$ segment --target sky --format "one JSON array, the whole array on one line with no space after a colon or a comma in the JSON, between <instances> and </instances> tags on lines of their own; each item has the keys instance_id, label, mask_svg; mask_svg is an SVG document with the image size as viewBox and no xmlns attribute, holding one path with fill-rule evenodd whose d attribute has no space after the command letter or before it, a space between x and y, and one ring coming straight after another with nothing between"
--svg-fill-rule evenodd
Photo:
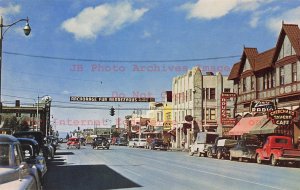
<instances>
[{"instance_id":1,"label":"sky","mask_svg":"<svg viewBox=\"0 0 300 190\"><path fill-rule=\"evenodd\" d=\"M199 66L203 71L220 72L224 75L228 75L233 64L239 61L244 47L256 47L260 53L275 47L282 23L300 24L300 0L287 1L279 0L0 0L0 14L3 18L4 25L10 24L21 19L28 17L30 26L32 30L29 36L24 36L22 29L26 22L20 22L9 28L5 33L3 38L2 81L2 91L1 98L5 105L11 104L17 99L21 100L21 104L33 105L41 97L48 95L52 98L51 114L57 130L67 132L75 129L79 126L83 128L91 128L95 126L87 121L96 121L99 127L107 127L115 122L118 115L122 118L132 113L134 108L144 109L149 106L144 103L77 103L70 102L70 96L129 97L142 97L149 96L153 97L158 101L162 101L162 92L172 89L172 79L195 66ZM109 110L112 106L123 110L117 111L115 117L109 116ZM74 106L88 107L94 109L75 109Z\"/></svg>"}]
</instances>

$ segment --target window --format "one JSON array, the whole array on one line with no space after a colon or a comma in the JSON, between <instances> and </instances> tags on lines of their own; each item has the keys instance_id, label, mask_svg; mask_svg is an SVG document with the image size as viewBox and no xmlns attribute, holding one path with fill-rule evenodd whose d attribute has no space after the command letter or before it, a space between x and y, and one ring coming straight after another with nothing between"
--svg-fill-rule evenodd
<instances>
[{"instance_id":1,"label":"window","mask_svg":"<svg viewBox=\"0 0 300 190\"><path fill-rule=\"evenodd\" d=\"M190 101L192 101L192 89L190 89L189 98Z\"/></svg>"},{"instance_id":2,"label":"window","mask_svg":"<svg viewBox=\"0 0 300 190\"><path fill-rule=\"evenodd\" d=\"M210 109L210 120L216 120L216 110L214 109Z\"/></svg>"},{"instance_id":3,"label":"window","mask_svg":"<svg viewBox=\"0 0 300 190\"><path fill-rule=\"evenodd\" d=\"M243 92L246 92L246 78L241 79L243 80Z\"/></svg>"},{"instance_id":4,"label":"window","mask_svg":"<svg viewBox=\"0 0 300 190\"><path fill-rule=\"evenodd\" d=\"M214 100L215 98L215 88L210 88L209 91L210 89L210 94L209 99Z\"/></svg>"},{"instance_id":5,"label":"window","mask_svg":"<svg viewBox=\"0 0 300 190\"><path fill-rule=\"evenodd\" d=\"M230 88L224 88L224 92L226 93L230 93Z\"/></svg>"},{"instance_id":6,"label":"window","mask_svg":"<svg viewBox=\"0 0 300 190\"><path fill-rule=\"evenodd\" d=\"M251 90L254 90L255 88L255 76L253 76L255 75L251 76Z\"/></svg>"},{"instance_id":7,"label":"window","mask_svg":"<svg viewBox=\"0 0 300 190\"><path fill-rule=\"evenodd\" d=\"M283 66L279 68L280 80L280 85L284 85L284 67Z\"/></svg>"},{"instance_id":8,"label":"window","mask_svg":"<svg viewBox=\"0 0 300 190\"><path fill-rule=\"evenodd\" d=\"M188 91L186 89L185 98L185 102L189 101L188 100Z\"/></svg>"},{"instance_id":9,"label":"window","mask_svg":"<svg viewBox=\"0 0 300 190\"><path fill-rule=\"evenodd\" d=\"M271 88L275 87L275 70L271 72Z\"/></svg>"},{"instance_id":10,"label":"window","mask_svg":"<svg viewBox=\"0 0 300 190\"><path fill-rule=\"evenodd\" d=\"M296 82L297 80L297 63L293 63L292 66L292 82Z\"/></svg>"}]
</instances>

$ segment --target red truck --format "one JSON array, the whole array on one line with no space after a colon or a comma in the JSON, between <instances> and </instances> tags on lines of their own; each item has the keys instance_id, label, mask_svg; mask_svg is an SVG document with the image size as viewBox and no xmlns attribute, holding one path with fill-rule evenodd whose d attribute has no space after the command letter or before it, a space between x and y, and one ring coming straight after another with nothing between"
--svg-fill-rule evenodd
<instances>
[{"instance_id":1,"label":"red truck","mask_svg":"<svg viewBox=\"0 0 300 190\"><path fill-rule=\"evenodd\" d=\"M275 166L280 164L284 164L289 162L296 163L299 165L300 161L300 149L294 149L291 137L283 136L269 136L264 144L262 148L260 148L256 149L256 159L257 163L261 164L263 162L261 161L266 161L271 162L271 165Z\"/></svg>"}]
</instances>

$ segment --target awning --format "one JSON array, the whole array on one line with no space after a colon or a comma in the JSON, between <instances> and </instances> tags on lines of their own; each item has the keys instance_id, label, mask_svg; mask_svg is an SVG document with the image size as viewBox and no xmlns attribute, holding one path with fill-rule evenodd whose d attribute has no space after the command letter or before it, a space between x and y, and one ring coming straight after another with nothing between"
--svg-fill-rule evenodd
<instances>
[{"instance_id":1,"label":"awning","mask_svg":"<svg viewBox=\"0 0 300 190\"><path fill-rule=\"evenodd\" d=\"M267 122L266 122L262 125L261 126L257 126L248 132L251 134L270 134L275 133L275 131L278 126L279 125L273 124L271 120L267 120Z\"/></svg>"},{"instance_id":2,"label":"awning","mask_svg":"<svg viewBox=\"0 0 300 190\"><path fill-rule=\"evenodd\" d=\"M263 122L262 120L267 116L258 116L256 117L250 117L242 118L228 133L228 135L243 135L245 133L249 133L250 130L259 122Z\"/></svg>"}]
</instances>

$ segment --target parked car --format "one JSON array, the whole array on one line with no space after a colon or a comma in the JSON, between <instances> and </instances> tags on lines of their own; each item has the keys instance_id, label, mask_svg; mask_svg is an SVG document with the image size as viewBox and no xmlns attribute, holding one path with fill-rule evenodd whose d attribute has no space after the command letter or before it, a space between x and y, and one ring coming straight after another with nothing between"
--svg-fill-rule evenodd
<instances>
[{"instance_id":1,"label":"parked car","mask_svg":"<svg viewBox=\"0 0 300 190\"><path fill-rule=\"evenodd\" d=\"M275 166L280 164L291 163L295 163L299 165L300 161L300 150L298 149L294 149L293 146L292 139L291 137L283 136L269 136L264 144L262 148L260 148L256 149L256 159L257 163L261 164L263 160L264 161L267 161L271 163L271 165Z\"/></svg>"},{"instance_id":2,"label":"parked car","mask_svg":"<svg viewBox=\"0 0 300 190\"><path fill-rule=\"evenodd\" d=\"M20 131L15 133L12 135L18 138L30 138L36 140L38 142L39 146L43 153L43 155L47 161L48 160L51 159L51 161L54 157L54 148L51 144L47 143L47 142L42 132L38 131Z\"/></svg>"},{"instance_id":3,"label":"parked car","mask_svg":"<svg viewBox=\"0 0 300 190\"><path fill-rule=\"evenodd\" d=\"M161 139L154 138L149 145L149 149L155 150L159 149L160 150L167 150L168 148L168 144L166 143Z\"/></svg>"},{"instance_id":4,"label":"parked car","mask_svg":"<svg viewBox=\"0 0 300 190\"><path fill-rule=\"evenodd\" d=\"M86 139L84 137L80 137L79 139L80 143L80 145L85 146L86 146Z\"/></svg>"},{"instance_id":5,"label":"parked car","mask_svg":"<svg viewBox=\"0 0 300 190\"><path fill-rule=\"evenodd\" d=\"M138 138L132 138L128 143L128 147L136 147L139 140Z\"/></svg>"},{"instance_id":6,"label":"parked car","mask_svg":"<svg viewBox=\"0 0 300 190\"><path fill-rule=\"evenodd\" d=\"M199 132L195 141L191 146L190 144L189 151L189 155L192 156L195 154L200 157L201 155L206 156L207 156L207 152L208 148L212 146L214 144L215 140L219 135L218 133L214 132Z\"/></svg>"},{"instance_id":7,"label":"parked car","mask_svg":"<svg viewBox=\"0 0 300 190\"><path fill-rule=\"evenodd\" d=\"M38 169L38 173L40 178L41 183L43 184L44 178L45 173L46 175L47 169L46 162L45 158L41 155L40 154L40 149L38 144L35 140L27 138L17 138L21 145L22 150L25 160L31 167L34 166Z\"/></svg>"},{"instance_id":8,"label":"parked car","mask_svg":"<svg viewBox=\"0 0 300 190\"><path fill-rule=\"evenodd\" d=\"M141 140L140 138L136 144L136 147L143 148L145 148L147 146L147 142L145 138L141 138Z\"/></svg>"},{"instance_id":9,"label":"parked car","mask_svg":"<svg viewBox=\"0 0 300 190\"><path fill-rule=\"evenodd\" d=\"M127 146L128 143L125 137L120 137L116 139L115 145L122 146Z\"/></svg>"},{"instance_id":10,"label":"parked car","mask_svg":"<svg viewBox=\"0 0 300 190\"><path fill-rule=\"evenodd\" d=\"M237 143L237 141L232 139L221 137L217 137L219 138L216 138L215 142L212 146L208 148L207 152L207 156L219 159L225 158L229 158L230 152L229 153L230 148L233 148Z\"/></svg>"},{"instance_id":11,"label":"parked car","mask_svg":"<svg viewBox=\"0 0 300 190\"><path fill-rule=\"evenodd\" d=\"M107 138L103 137L97 137L95 138L94 139L92 144L92 148L95 149L100 149L98 148L106 149L104 148L109 149L110 145L110 144Z\"/></svg>"},{"instance_id":12,"label":"parked car","mask_svg":"<svg viewBox=\"0 0 300 190\"><path fill-rule=\"evenodd\" d=\"M236 145L228 151L230 151L230 153L229 160L238 159L239 161L248 160L254 160L256 156L256 149L259 148L260 144L260 142L256 139L258 138L243 138L245 139L238 140Z\"/></svg>"},{"instance_id":13,"label":"parked car","mask_svg":"<svg viewBox=\"0 0 300 190\"><path fill-rule=\"evenodd\" d=\"M58 146L58 138L54 136L50 135L52 136L47 136L46 138L47 144L49 144L53 147L54 153L54 155L56 151Z\"/></svg>"},{"instance_id":14,"label":"parked car","mask_svg":"<svg viewBox=\"0 0 300 190\"><path fill-rule=\"evenodd\" d=\"M22 190L24 189L39 190L42 188L38 173L37 167L30 167L30 165L25 162L24 157L21 150L21 145L19 141L14 137L10 135L2 135L1 133L0 138L0 189L12 189L17 190L15 189Z\"/></svg>"},{"instance_id":15,"label":"parked car","mask_svg":"<svg viewBox=\"0 0 300 190\"><path fill-rule=\"evenodd\" d=\"M68 139L67 145L67 149L74 148L80 149L80 145L79 138L75 137L72 137Z\"/></svg>"}]
</instances>

